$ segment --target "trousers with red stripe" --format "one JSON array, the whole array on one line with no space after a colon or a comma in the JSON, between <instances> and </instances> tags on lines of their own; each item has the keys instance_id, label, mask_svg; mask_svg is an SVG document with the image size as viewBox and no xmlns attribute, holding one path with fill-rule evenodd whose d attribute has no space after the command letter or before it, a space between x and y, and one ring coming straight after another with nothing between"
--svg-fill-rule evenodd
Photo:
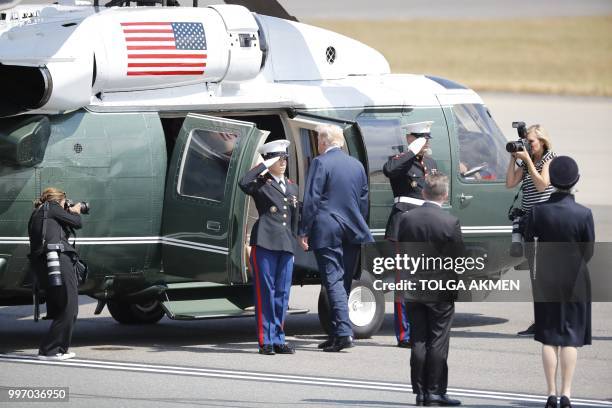
<instances>
[{"instance_id":1,"label":"trousers with red stripe","mask_svg":"<svg viewBox=\"0 0 612 408\"><path fill-rule=\"evenodd\" d=\"M294 255L285 251L269 250L259 246L252 246L250 260L253 279L256 326L259 345L280 345L285 344L284 321L288 306L292 277Z\"/></svg>"},{"instance_id":2,"label":"trousers with red stripe","mask_svg":"<svg viewBox=\"0 0 612 408\"><path fill-rule=\"evenodd\" d=\"M394 303L394 325L396 337L398 342L404 341L408 341L410 338L410 326L408 318L406 302L402 300L400 301L396 300Z\"/></svg>"}]
</instances>

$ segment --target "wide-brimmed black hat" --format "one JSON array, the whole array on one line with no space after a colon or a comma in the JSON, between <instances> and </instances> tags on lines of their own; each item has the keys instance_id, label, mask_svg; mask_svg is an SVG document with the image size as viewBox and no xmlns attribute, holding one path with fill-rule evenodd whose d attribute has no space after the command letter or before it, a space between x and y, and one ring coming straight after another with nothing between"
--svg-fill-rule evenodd
<instances>
[{"instance_id":1,"label":"wide-brimmed black hat","mask_svg":"<svg viewBox=\"0 0 612 408\"><path fill-rule=\"evenodd\" d=\"M569 156L558 156L552 160L549 169L550 181L553 186L562 189L569 189L577 183L580 177L578 166L576 162Z\"/></svg>"}]
</instances>

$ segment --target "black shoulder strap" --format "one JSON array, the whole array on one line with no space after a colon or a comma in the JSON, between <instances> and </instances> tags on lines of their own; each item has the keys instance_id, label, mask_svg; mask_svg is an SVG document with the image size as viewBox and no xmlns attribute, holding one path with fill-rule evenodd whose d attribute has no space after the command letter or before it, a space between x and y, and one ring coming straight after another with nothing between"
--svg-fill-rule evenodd
<instances>
[{"instance_id":1,"label":"black shoulder strap","mask_svg":"<svg viewBox=\"0 0 612 408\"><path fill-rule=\"evenodd\" d=\"M515 195L512 203L508 211L508 215L511 213L518 198L520 193L523 191L524 187L524 181L521 181L521 185L519 188L519 189Z\"/></svg>"},{"instance_id":2,"label":"black shoulder strap","mask_svg":"<svg viewBox=\"0 0 612 408\"><path fill-rule=\"evenodd\" d=\"M49 206L49 204L50 203L46 202L42 204L43 218L42 234L42 238L43 252L46 244L46 235L47 225Z\"/></svg>"},{"instance_id":3,"label":"black shoulder strap","mask_svg":"<svg viewBox=\"0 0 612 408\"><path fill-rule=\"evenodd\" d=\"M77 235L75 229L73 227L69 227L70 232L73 237L73 240L72 247L76 249L76 239Z\"/></svg>"}]
</instances>

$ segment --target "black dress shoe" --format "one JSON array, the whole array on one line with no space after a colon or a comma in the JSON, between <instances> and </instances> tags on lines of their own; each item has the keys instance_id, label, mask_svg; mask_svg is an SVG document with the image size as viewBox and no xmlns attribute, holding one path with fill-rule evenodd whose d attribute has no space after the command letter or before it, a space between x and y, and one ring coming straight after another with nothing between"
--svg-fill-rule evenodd
<instances>
[{"instance_id":1,"label":"black dress shoe","mask_svg":"<svg viewBox=\"0 0 612 408\"><path fill-rule=\"evenodd\" d=\"M331 346L334 340L334 338L333 337L329 337L327 340L317 345L319 346L316 346L320 349L323 349L327 347Z\"/></svg>"},{"instance_id":2,"label":"black dress shoe","mask_svg":"<svg viewBox=\"0 0 612 408\"><path fill-rule=\"evenodd\" d=\"M276 354L295 354L295 350L294 347L286 343L284 344L279 345L275 345L274 344L273 349Z\"/></svg>"},{"instance_id":3,"label":"black dress shoe","mask_svg":"<svg viewBox=\"0 0 612 408\"><path fill-rule=\"evenodd\" d=\"M524 337L530 336L534 336L535 334L535 323L534 323L530 325L526 330L520 331L516 334L519 336L526 336Z\"/></svg>"},{"instance_id":4,"label":"black dress shoe","mask_svg":"<svg viewBox=\"0 0 612 408\"><path fill-rule=\"evenodd\" d=\"M546 403L545 408L557 408L557 397L553 395L552 395L550 396L549 396Z\"/></svg>"},{"instance_id":5,"label":"black dress shoe","mask_svg":"<svg viewBox=\"0 0 612 408\"><path fill-rule=\"evenodd\" d=\"M415 403L416 406L424 406L425 399L425 395L423 394L416 394L416 398Z\"/></svg>"},{"instance_id":6,"label":"black dress shoe","mask_svg":"<svg viewBox=\"0 0 612 408\"><path fill-rule=\"evenodd\" d=\"M572 407L570 399L566 396L561 396L560 401L560 408L570 408Z\"/></svg>"},{"instance_id":7,"label":"black dress shoe","mask_svg":"<svg viewBox=\"0 0 612 408\"><path fill-rule=\"evenodd\" d=\"M340 336L342 337L338 337L333 340L332 344L327 347L323 348L323 351L328 352L338 352L346 348L350 348L354 346L352 337L350 336Z\"/></svg>"},{"instance_id":8,"label":"black dress shoe","mask_svg":"<svg viewBox=\"0 0 612 408\"><path fill-rule=\"evenodd\" d=\"M412 348L412 342L409 340L402 340L397 343L397 347L401 348L405 348L410 349Z\"/></svg>"},{"instance_id":9,"label":"black dress shoe","mask_svg":"<svg viewBox=\"0 0 612 408\"><path fill-rule=\"evenodd\" d=\"M275 354L274 347L271 345L264 345L259 347L259 354L268 355L273 355Z\"/></svg>"},{"instance_id":10,"label":"black dress shoe","mask_svg":"<svg viewBox=\"0 0 612 408\"><path fill-rule=\"evenodd\" d=\"M424 405L427 406L458 406L462 403L458 400L452 399L447 396L447 394L439 395L432 394L428 394L425 398Z\"/></svg>"}]
</instances>

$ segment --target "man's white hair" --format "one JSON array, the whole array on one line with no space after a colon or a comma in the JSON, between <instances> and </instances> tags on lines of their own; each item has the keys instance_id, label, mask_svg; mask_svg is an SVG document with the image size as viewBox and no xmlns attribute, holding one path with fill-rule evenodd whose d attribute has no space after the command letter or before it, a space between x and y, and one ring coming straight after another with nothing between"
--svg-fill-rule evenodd
<instances>
[{"instance_id":1,"label":"man's white hair","mask_svg":"<svg viewBox=\"0 0 612 408\"><path fill-rule=\"evenodd\" d=\"M315 129L319 139L323 141L326 146L336 146L340 147L344 146L344 137L342 129L336 125L318 125Z\"/></svg>"}]
</instances>

